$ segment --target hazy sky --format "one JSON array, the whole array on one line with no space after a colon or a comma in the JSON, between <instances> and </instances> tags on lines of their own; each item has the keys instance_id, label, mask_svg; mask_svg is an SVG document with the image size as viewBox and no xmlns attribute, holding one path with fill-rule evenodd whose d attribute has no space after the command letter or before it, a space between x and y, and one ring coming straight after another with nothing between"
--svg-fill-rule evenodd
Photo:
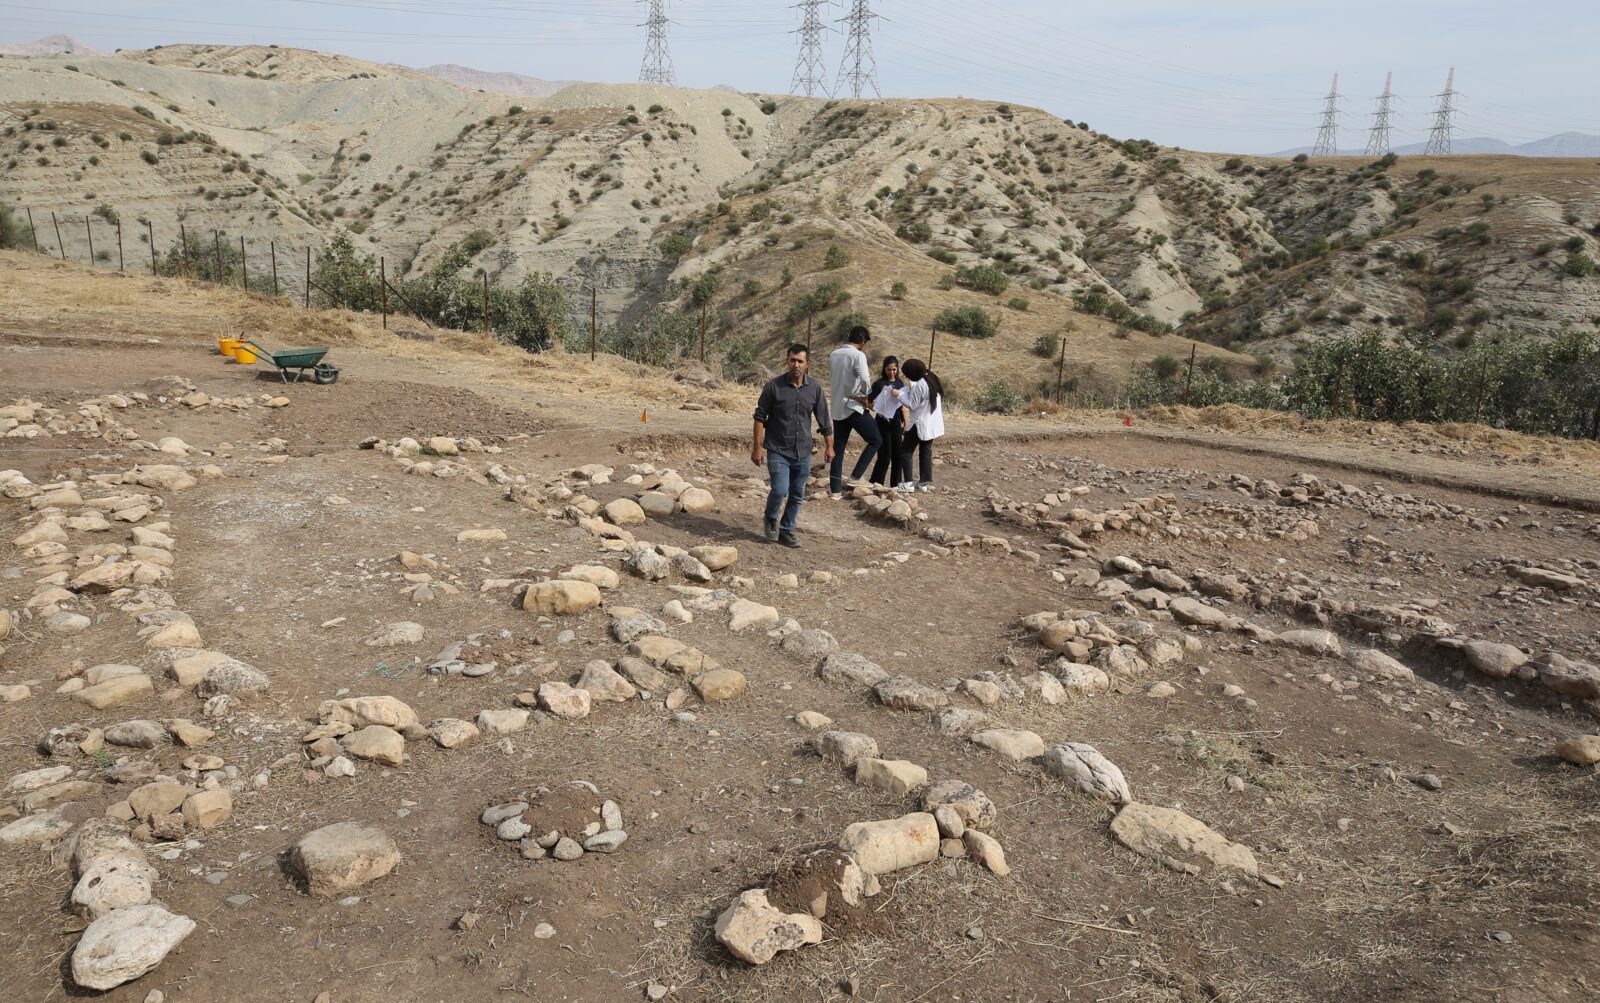
<instances>
[{"instance_id":1,"label":"hazy sky","mask_svg":"<svg viewBox=\"0 0 1600 1003\"><path fill-rule=\"evenodd\" d=\"M1264 152L1311 144L1332 75L1340 73L1342 147L1360 147L1386 71L1393 69L1398 101L1395 146L1424 139L1447 70L1453 63L1460 95L1459 137L1494 136L1516 144L1570 129L1600 134L1600 79L1593 54L1600 45L1600 0L1341 0L1335 4L1288 0L1100 0L872 0L880 85L884 96L970 96L1034 105L1109 133L1197 149ZM418 66L447 62L549 78L622 82L638 79L647 5L629 0L201 0L0 0L0 41L16 43L60 30L106 50L177 42L274 43L337 51L367 59ZM799 13L789 0L668 0L671 51L680 85L785 93L793 76ZM836 73L845 38L832 34L824 43L830 74ZM824 9L829 22L844 16L845 0Z\"/></svg>"}]
</instances>

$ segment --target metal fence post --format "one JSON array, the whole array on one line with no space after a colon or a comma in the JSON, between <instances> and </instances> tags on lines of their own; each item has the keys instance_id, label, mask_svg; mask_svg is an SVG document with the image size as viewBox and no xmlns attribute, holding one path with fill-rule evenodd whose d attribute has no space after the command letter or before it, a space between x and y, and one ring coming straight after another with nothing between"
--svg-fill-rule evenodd
<instances>
[{"instance_id":1,"label":"metal fence post","mask_svg":"<svg viewBox=\"0 0 1600 1003\"><path fill-rule=\"evenodd\" d=\"M51 214L52 223L58 240L58 253L61 260L65 262L64 243L62 240L58 220L53 210Z\"/></svg>"},{"instance_id":2,"label":"metal fence post","mask_svg":"<svg viewBox=\"0 0 1600 1003\"><path fill-rule=\"evenodd\" d=\"M153 223L148 219L146 220L148 241L150 250L151 260L152 276L158 276L159 275L155 245L153 233Z\"/></svg>"},{"instance_id":3,"label":"metal fence post","mask_svg":"<svg viewBox=\"0 0 1600 1003\"><path fill-rule=\"evenodd\" d=\"M275 241L269 241L269 248L271 260L272 277L273 285L273 297L279 296L279 284L275 248Z\"/></svg>"},{"instance_id":4,"label":"metal fence post","mask_svg":"<svg viewBox=\"0 0 1600 1003\"><path fill-rule=\"evenodd\" d=\"M241 289L248 292L248 274L245 239L241 233L240 238L241 268Z\"/></svg>"},{"instance_id":5,"label":"metal fence post","mask_svg":"<svg viewBox=\"0 0 1600 1003\"><path fill-rule=\"evenodd\" d=\"M591 362L594 362L596 358L597 342L597 289L591 286Z\"/></svg>"},{"instance_id":6,"label":"metal fence post","mask_svg":"<svg viewBox=\"0 0 1600 1003\"><path fill-rule=\"evenodd\" d=\"M92 238L92 228L90 222L90 217L87 213L85 217L86 238L88 246L89 263L92 267L95 262L94 248Z\"/></svg>"},{"instance_id":7,"label":"metal fence post","mask_svg":"<svg viewBox=\"0 0 1600 1003\"><path fill-rule=\"evenodd\" d=\"M118 246L119 272L125 272L125 261L123 243L123 235L119 215L116 222L117 242Z\"/></svg>"},{"instance_id":8,"label":"metal fence post","mask_svg":"<svg viewBox=\"0 0 1600 1003\"><path fill-rule=\"evenodd\" d=\"M31 211L31 207L26 208L34 249L36 253L41 253L37 238L37 232L34 223Z\"/></svg>"},{"instance_id":9,"label":"metal fence post","mask_svg":"<svg viewBox=\"0 0 1600 1003\"><path fill-rule=\"evenodd\" d=\"M386 272L386 259L380 256L380 293L382 324L383 329L387 331L388 295Z\"/></svg>"},{"instance_id":10,"label":"metal fence post","mask_svg":"<svg viewBox=\"0 0 1600 1003\"><path fill-rule=\"evenodd\" d=\"M1063 404L1064 364L1066 343L1066 339L1063 332L1061 339L1059 360L1058 361L1058 376L1056 396L1056 401L1058 405Z\"/></svg>"}]
</instances>

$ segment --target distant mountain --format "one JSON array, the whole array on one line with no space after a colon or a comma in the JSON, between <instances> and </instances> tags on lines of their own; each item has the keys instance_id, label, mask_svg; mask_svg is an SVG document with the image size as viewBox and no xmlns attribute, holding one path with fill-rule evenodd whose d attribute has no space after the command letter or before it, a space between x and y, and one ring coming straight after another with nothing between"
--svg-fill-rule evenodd
<instances>
[{"instance_id":1,"label":"distant mountain","mask_svg":"<svg viewBox=\"0 0 1600 1003\"><path fill-rule=\"evenodd\" d=\"M68 54L92 56L105 56L107 53L67 35L58 33L41 38L32 42L13 44L0 44L0 55L29 57Z\"/></svg>"},{"instance_id":2,"label":"distant mountain","mask_svg":"<svg viewBox=\"0 0 1600 1003\"><path fill-rule=\"evenodd\" d=\"M1534 157L1600 157L1600 136L1576 132L1567 132L1518 145L1513 145L1499 139L1487 137L1456 139L1452 142L1452 153L1459 154L1508 155ZM1393 148L1395 153L1401 155L1421 155L1427 146L1419 143ZM1300 147L1269 155L1280 157L1289 157L1313 151L1311 147ZM1364 148L1340 149L1338 156L1364 156Z\"/></svg>"},{"instance_id":3,"label":"distant mountain","mask_svg":"<svg viewBox=\"0 0 1600 1003\"><path fill-rule=\"evenodd\" d=\"M528 97L545 97L553 94L578 81L550 81L511 72L490 72L453 64L440 64L421 68L419 72L458 86L490 93Z\"/></svg>"}]
</instances>

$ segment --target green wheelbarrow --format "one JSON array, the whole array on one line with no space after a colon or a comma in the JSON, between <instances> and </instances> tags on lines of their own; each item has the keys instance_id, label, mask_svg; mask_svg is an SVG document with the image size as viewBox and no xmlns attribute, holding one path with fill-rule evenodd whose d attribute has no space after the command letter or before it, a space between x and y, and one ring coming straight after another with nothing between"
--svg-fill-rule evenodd
<instances>
[{"instance_id":1,"label":"green wheelbarrow","mask_svg":"<svg viewBox=\"0 0 1600 1003\"><path fill-rule=\"evenodd\" d=\"M255 356L276 366L284 383L298 382L309 372L315 383L327 385L337 382L340 370L336 367L321 362L330 349L324 348L307 348L271 351L248 339L244 343ZM294 370L294 379L290 379L290 370Z\"/></svg>"}]
</instances>

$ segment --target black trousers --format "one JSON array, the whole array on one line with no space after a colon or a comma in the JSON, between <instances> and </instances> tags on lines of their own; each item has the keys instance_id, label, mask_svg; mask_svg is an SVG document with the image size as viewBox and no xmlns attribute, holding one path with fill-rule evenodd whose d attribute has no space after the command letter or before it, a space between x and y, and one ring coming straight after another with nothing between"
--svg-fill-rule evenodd
<instances>
[{"instance_id":1,"label":"black trousers","mask_svg":"<svg viewBox=\"0 0 1600 1003\"><path fill-rule=\"evenodd\" d=\"M919 438L917 430L914 425L910 430L906 431L901 443L902 481L912 481L912 458L914 453L917 457L920 477L916 479L923 483L933 483L933 457L932 452L933 440L923 440Z\"/></svg>"},{"instance_id":2,"label":"black trousers","mask_svg":"<svg viewBox=\"0 0 1600 1003\"><path fill-rule=\"evenodd\" d=\"M876 422L883 444L876 458L869 481L875 484L883 484L886 472L889 478L888 484L892 487L901 482L902 458L901 460L903 432L900 421L876 417Z\"/></svg>"}]
</instances>

